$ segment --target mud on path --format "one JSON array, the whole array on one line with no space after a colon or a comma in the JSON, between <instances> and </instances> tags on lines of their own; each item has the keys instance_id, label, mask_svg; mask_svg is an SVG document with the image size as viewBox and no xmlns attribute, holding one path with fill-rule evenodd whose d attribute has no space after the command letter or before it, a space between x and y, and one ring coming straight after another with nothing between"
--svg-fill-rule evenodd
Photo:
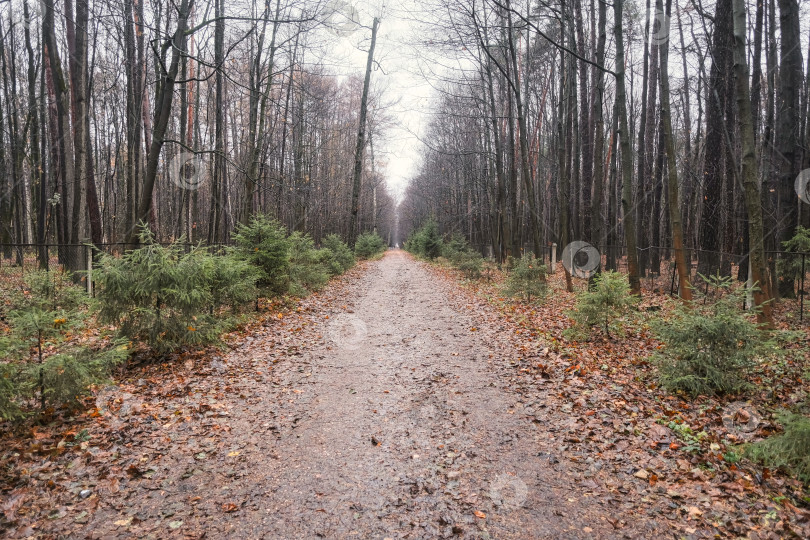
<instances>
[{"instance_id":1,"label":"mud on path","mask_svg":"<svg viewBox=\"0 0 810 540\"><path fill-rule=\"evenodd\" d=\"M485 306L407 255L396 250L302 303L301 319L286 330L251 336L227 357L210 359L208 383L204 388L191 375L183 392L156 402L126 392L121 410L106 413L119 437L75 460L62 483L92 491L87 500L53 498L58 513L29 530L18 529L15 534L68 533L80 537L153 537L180 536L218 538L564 538L660 536L657 522L633 523L626 511L642 496L631 492L609 494L561 456L563 440L555 435L558 412L544 406L548 382L540 377L523 384L520 395L512 390L517 368L510 362L513 331ZM130 414L130 407L157 411L147 423Z\"/></svg>"}]
</instances>

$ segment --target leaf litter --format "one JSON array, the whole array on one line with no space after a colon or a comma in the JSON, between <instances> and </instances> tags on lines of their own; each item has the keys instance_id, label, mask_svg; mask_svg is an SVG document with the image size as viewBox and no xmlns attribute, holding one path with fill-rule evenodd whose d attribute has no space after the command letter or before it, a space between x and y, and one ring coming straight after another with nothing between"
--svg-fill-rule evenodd
<instances>
[{"instance_id":1,"label":"leaf litter","mask_svg":"<svg viewBox=\"0 0 810 540\"><path fill-rule=\"evenodd\" d=\"M527 306L499 299L495 283L459 286L457 274L396 252L353 270L320 293L293 304L272 303L250 324L226 337L227 348L180 352L171 362L131 366L114 387L99 389L83 413L5 431L0 459L0 531L12 538L44 536L325 537L475 537L522 538L527 534L580 537L700 537L757 535L761 537L810 536L802 486L792 479L746 462L727 462L728 441L749 436L750 431L727 429L728 404L708 399L690 403L663 393L652 381L648 353L658 345L644 329L622 341L567 342L562 336L572 298L558 289L545 305ZM330 338L329 324L339 313L362 318L369 334L348 348ZM745 425L759 404L738 405L732 416ZM789 384L781 387L786 397L800 390ZM754 434L772 429L763 422Z\"/></svg>"}]
</instances>

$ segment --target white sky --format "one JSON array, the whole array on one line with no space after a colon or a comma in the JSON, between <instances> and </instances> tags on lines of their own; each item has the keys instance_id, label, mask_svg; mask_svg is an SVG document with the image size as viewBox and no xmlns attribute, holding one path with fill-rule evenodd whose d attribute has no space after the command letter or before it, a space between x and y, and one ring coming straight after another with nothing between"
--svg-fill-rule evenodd
<instances>
[{"instance_id":1,"label":"white sky","mask_svg":"<svg viewBox=\"0 0 810 540\"><path fill-rule=\"evenodd\" d=\"M421 73L425 51L417 42L419 27L410 10L403 8L398 1L396 7L386 4L386 0L327 0L338 12L330 21L338 30L333 37L335 47L327 54L327 62L334 66L335 71L344 74L364 74L370 40L372 20L375 14L381 15L375 54L376 65L371 80L372 90L381 93L383 102L387 104L387 114L393 122L384 129L385 141L375 140L375 162L385 164L385 174L391 194L401 195L409 180L418 172L423 147L418 138L426 125L434 93L429 83ZM361 25L354 32L342 13L353 10Z\"/></svg>"}]
</instances>

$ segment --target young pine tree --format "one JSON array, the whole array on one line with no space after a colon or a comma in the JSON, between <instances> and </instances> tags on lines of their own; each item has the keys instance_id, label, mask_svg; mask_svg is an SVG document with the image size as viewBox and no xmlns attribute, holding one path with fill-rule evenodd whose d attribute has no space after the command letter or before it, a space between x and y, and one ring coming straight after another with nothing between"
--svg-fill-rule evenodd
<instances>
[{"instance_id":1,"label":"young pine tree","mask_svg":"<svg viewBox=\"0 0 810 540\"><path fill-rule=\"evenodd\" d=\"M233 238L236 245L234 253L237 257L246 261L260 271L260 276L257 283L259 287L269 289L272 293L282 295L287 292L289 284L290 242L287 237L286 230L279 222L262 213L253 216L248 224L238 226Z\"/></svg>"},{"instance_id":2,"label":"young pine tree","mask_svg":"<svg viewBox=\"0 0 810 540\"><path fill-rule=\"evenodd\" d=\"M384 241L376 232L366 232L357 237L355 248L355 255L361 259L369 259L377 256L383 253L386 248Z\"/></svg>"},{"instance_id":3,"label":"young pine tree","mask_svg":"<svg viewBox=\"0 0 810 540\"><path fill-rule=\"evenodd\" d=\"M744 287L732 288L731 278L716 276L704 280L721 293L717 299L708 298L695 287L695 301L677 304L674 313L653 320L653 327L664 346L657 356L660 382L665 388L673 392L680 391L690 395L735 394L746 390L750 385L747 378L748 373L760 360L779 353L774 337L759 327L751 317L751 312L745 312L741 307L748 291Z\"/></svg>"},{"instance_id":4,"label":"young pine tree","mask_svg":"<svg viewBox=\"0 0 810 540\"><path fill-rule=\"evenodd\" d=\"M329 279L329 272L324 260L324 254L320 250L316 249L313 240L307 235L296 231L289 236L288 241L290 246L289 259L290 292L296 296L305 296L311 292L321 289Z\"/></svg>"},{"instance_id":5,"label":"young pine tree","mask_svg":"<svg viewBox=\"0 0 810 540\"><path fill-rule=\"evenodd\" d=\"M94 314L94 304L81 286L76 286L67 274L56 272L34 272L25 276L23 287L13 299L14 307L8 314L11 336L0 344L0 355L8 360L0 366L0 418L16 419L24 415L24 406L33 398L37 398L41 410L49 404L55 407L75 405L81 395L85 394L89 386L106 380L112 366L123 360L128 353L121 343L114 341L100 348L91 348L74 344L69 339L73 333L84 331L85 320Z\"/></svg>"},{"instance_id":6,"label":"young pine tree","mask_svg":"<svg viewBox=\"0 0 810 540\"><path fill-rule=\"evenodd\" d=\"M575 323L573 327L567 332L569 336L578 338L592 334L594 329L598 329L604 333L606 337L611 338L611 330L614 334L623 332L622 320L629 314L632 308L638 302L639 298L631 294L627 277L615 271L607 271L599 274L594 278L591 288L580 293L574 310L568 313Z\"/></svg>"},{"instance_id":7,"label":"young pine tree","mask_svg":"<svg viewBox=\"0 0 810 540\"><path fill-rule=\"evenodd\" d=\"M128 339L145 343L158 352L165 353L183 346L199 346L216 342L230 320L218 309L224 305L238 306L255 298L256 270L242 258L231 260L226 256L209 254L206 249L198 246L187 252L179 241L165 247L157 244L148 232L142 232L141 247L127 252L121 257L103 254L96 272L97 294L101 307L99 317L101 321L117 325L120 335Z\"/></svg>"},{"instance_id":8,"label":"young pine tree","mask_svg":"<svg viewBox=\"0 0 810 540\"><path fill-rule=\"evenodd\" d=\"M547 276L547 268L531 255L524 255L519 259L513 260L512 267L507 277L504 291L507 296L521 298L528 302L535 300L541 299L548 293Z\"/></svg>"}]
</instances>

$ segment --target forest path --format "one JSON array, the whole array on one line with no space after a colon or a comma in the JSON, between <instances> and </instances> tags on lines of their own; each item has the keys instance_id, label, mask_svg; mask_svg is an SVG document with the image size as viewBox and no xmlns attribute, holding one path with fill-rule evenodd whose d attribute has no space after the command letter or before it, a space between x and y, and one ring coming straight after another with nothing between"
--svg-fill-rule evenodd
<instances>
[{"instance_id":1,"label":"forest path","mask_svg":"<svg viewBox=\"0 0 810 540\"><path fill-rule=\"evenodd\" d=\"M277 316L227 355L173 367L174 378L161 374L128 382L97 397L107 436L94 435L82 458L61 467L59 482L66 488L41 504L54 508L49 519L38 521L37 532L87 537L317 538L561 538L660 537L660 522L634 511L648 484L625 474L610 487L596 481L603 462L593 447L576 454L567 446L569 437L589 437L577 416L554 405L555 383L523 368L537 363L541 345L526 338L484 301L471 295L436 270L400 251L389 251L381 260L367 263L302 302L296 311ZM35 531L29 528L11 534L20 538Z\"/></svg>"},{"instance_id":2,"label":"forest path","mask_svg":"<svg viewBox=\"0 0 810 540\"><path fill-rule=\"evenodd\" d=\"M248 502L244 511L206 524L229 536L291 538L434 538L444 536L511 538L567 538L602 537L618 533L604 517L612 517L588 489L575 487L576 479L554 470L557 459L537 443L549 435L525 417L525 410L515 410L516 400L492 364L508 344L481 329L490 324L451 294L452 285L438 279L430 269L398 250L373 263L337 300L342 306L327 304L320 333L324 339L295 359L278 363L265 400L273 412L255 406L230 432L236 438L267 423L268 415L273 417L272 425L249 458L238 465L242 479L227 486L231 499Z\"/></svg>"}]
</instances>

